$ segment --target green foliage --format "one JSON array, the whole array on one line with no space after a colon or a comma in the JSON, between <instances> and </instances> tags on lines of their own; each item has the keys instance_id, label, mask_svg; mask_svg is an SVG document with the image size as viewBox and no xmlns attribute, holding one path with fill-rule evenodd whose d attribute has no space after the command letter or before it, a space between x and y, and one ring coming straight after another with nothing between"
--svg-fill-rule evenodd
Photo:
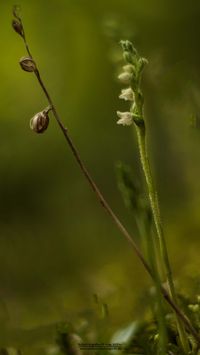
<instances>
[{"instance_id":1,"label":"green foliage","mask_svg":"<svg viewBox=\"0 0 200 355\"><path fill-rule=\"evenodd\" d=\"M130 166L119 161L116 165L116 172L118 187L122 196L125 206L132 212L141 234L145 232L146 233L151 231L152 225L152 213L150 207L139 180L135 175L133 178L133 174Z\"/></svg>"},{"instance_id":2,"label":"green foliage","mask_svg":"<svg viewBox=\"0 0 200 355\"><path fill-rule=\"evenodd\" d=\"M98 350L98 346L94 353L97 354L102 354L106 355L114 353L119 355L126 354L133 354L154 355L158 353L159 333L159 327L156 318L155 312L150 316L147 308L143 320L136 320L117 329L113 330L112 334L105 336L106 332L106 329L110 326L107 318L104 323L99 322L101 315L97 312L93 312L92 316L93 317L87 320L87 325L81 332L75 321L74 326L64 323L60 324L57 328L57 343L64 354L79 354L81 348L76 344L87 343L92 330L93 334L93 341L89 343L100 344L110 344L114 347L115 343L119 347L114 350ZM174 314L167 309L165 313L165 318L168 335L167 351L165 355L182 355L182 352L179 341L176 324L176 320ZM200 330L198 321L195 321L192 314L197 312L195 307L195 312L189 303L188 305L189 300L184 299L182 295L180 299L181 306L184 302L186 307L189 309L188 316L196 328ZM198 348L195 340L192 336L188 335L191 351L186 355L198 355ZM102 330L105 335L102 339ZM99 298L97 304L100 305ZM199 316L199 309L198 307L198 318ZM89 353L93 354L93 350Z\"/></svg>"}]
</instances>

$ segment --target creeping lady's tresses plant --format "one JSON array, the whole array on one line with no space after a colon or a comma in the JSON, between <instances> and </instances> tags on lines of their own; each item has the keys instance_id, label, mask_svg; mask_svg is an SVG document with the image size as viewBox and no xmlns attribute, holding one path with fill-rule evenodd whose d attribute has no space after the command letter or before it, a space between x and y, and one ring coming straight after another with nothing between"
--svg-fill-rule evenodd
<instances>
[{"instance_id":1,"label":"creeping lady's tresses plant","mask_svg":"<svg viewBox=\"0 0 200 355\"><path fill-rule=\"evenodd\" d=\"M23 23L17 7L14 7L13 14L14 18L12 24L13 28L22 38L28 55L20 60L20 65L23 70L35 75L42 90L48 102L48 106L40 112L34 115L30 122L30 126L33 131L41 134L47 130L49 122L49 112L51 111L59 126L70 149L80 169L100 203L106 211L122 234L129 243L142 263L144 267L154 282L157 294L157 315L159 327L160 337L158 352L163 355L167 353L167 334L163 306L164 298L174 311L177 318L177 325L182 352L189 355L189 344L187 339L186 330L195 342L197 351L200 344L200 338L198 332L188 318L183 312L178 305L172 277L170 265L161 222L157 196L153 183L148 159L145 138L146 134L144 117L143 112L143 96L141 92L140 85L142 71L147 61L139 56L137 52L129 41L121 42L126 63L123 73L118 77L123 83L129 86L121 91L120 98L125 100L131 103L130 110L126 112L117 112L119 119L117 123L122 125L129 126L135 124L138 139L141 161L148 188L149 198L156 229L157 240L153 239L148 242L150 259L147 261L130 234L113 211L91 176L82 159L70 135L68 130L64 125L59 115L51 97L43 81L37 64L30 51L26 38ZM161 282L165 280L165 275L167 280L170 292ZM163 269L162 274L158 270Z\"/></svg>"},{"instance_id":2,"label":"creeping lady's tresses plant","mask_svg":"<svg viewBox=\"0 0 200 355\"><path fill-rule=\"evenodd\" d=\"M143 96L141 89L141 79L143 69L148 62L145 58L140 57L130 41L121 41L124 59L127 64L123 67L123 71L118 77L121 83L129 86L121 91L119 98L130 102L130 109L126 112L117 112L118 117L121 118L116 123L126 126L135 125L140 156L141 164L144 173L154 222L156 231L156 240L152 239L151 243L153 244L150 252L154 254L152 260L154 260L152 267L156 281L158 296L160 299L160 294L159 287L160 281L165 282L165 276L167 281L171 297L176 304L177 300L168 254L167 248L163 231L157 194L154 184L150 167L147 149L146 138L146 130L143 107L144 103ZM189 346L186 333L182 324L177 316L177 326L183 351L187 354L189 350ZM159 306L160 312L160 324L163 334L162 339L166 339L166 332L164 327L164 323L162 307L162 303L161 301ZM165 351L166 345L164 341L161 345L162 351Z\"/></svg>"}]
</instances>

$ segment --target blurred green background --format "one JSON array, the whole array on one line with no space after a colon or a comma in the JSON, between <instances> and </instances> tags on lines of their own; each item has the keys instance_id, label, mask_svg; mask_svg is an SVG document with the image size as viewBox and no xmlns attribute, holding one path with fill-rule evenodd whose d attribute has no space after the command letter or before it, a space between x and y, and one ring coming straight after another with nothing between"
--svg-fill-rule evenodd
<instances>
[{"instance_id":1,"label":"blurred green background","mask_svg":"<svg viewBox=\"0 0 200 355\"><path fill-rule=\"evenodd\" d=\"M129 0L52 0L30 1L20 0L22 14L27 36L31 49L60 114L69 130L87 166L113 208L136 238L138 233L132 214L126 210L117 187L115 172L115 163L120 160L131 165L137 179L142 179L135 137L132 129L116 126L116 111L127 108L118 98L121 86L116 79L121 67L121 52L118 44L120 39L131 39L141 54L150 60L143 79L149 146L154 173L158 188L164 225L173 269L180 288L184 290L191 280L198 291L200 212L200 130L200 47L199 43L200 27L200 5L199 1ZM0 37L1 54L0 59L0 123L0 197L0 318L3 337L12 341L13 329L30 329L72 317L93 307L92 295L96 293L108 304L113 324L117 325L136 319L140 313L144 295L151 282L134 254L96 200L75 162L53 118L45 135L36 135L29 128L29 120L37 112L43 109L47 104L34 76L21 70L17 61L26 53L21 39L11 28L13 1L1 0L0 7L1 32Z\"/></svg>"}]
</instances>

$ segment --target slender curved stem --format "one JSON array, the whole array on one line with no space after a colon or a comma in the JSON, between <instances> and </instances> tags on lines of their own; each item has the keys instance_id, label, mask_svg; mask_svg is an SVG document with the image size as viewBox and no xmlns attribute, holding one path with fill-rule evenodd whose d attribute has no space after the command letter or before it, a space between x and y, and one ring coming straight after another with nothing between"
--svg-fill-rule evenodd
<instances>
[{"instance_id":1,"label":"slender curved stem","mask_svg":"<svg viewBox=\"0 0 200 355\"><path fill-rule=\"evenodd\" d=\"M158 254L161 265L161 274L164 268L166 271L167 283L168 281L170 295L176 305L178 302L175 290L171 268L169 260L166 242L164 236L163 229L161 221L160 212L157 195L157 192L154 186L152 175L149 162L146 144L145 126L137 126L136 124L136 129L141 163L145 178L147 186L151 208L156 229L159 245L159 250ZM183 326L178 317L176 317L178 331L183 350L187 355L189 351L189 346L187 338L187 334L186 334Z\"/></svg>"}]
</instances>

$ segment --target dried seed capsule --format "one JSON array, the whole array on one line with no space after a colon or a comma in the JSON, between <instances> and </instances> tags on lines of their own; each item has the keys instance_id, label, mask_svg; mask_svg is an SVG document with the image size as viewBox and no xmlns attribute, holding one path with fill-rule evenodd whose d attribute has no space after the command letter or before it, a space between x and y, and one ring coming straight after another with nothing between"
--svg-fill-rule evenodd
<instances>
[{"instance_id":1,"label":"dried seed capsule","mask_svg":"<svg viewBox=\"0 0 200 355\"><path fill-rule=\"evenodd\" d=\"M22 57L20 60L20 65L23 70L29 72L35 72L37 68L36 69L36 65L33 59L29 57Z\"/></svg>"},{"instance_id":2,"label":"dried seed capsule","mask_svg":"<svg viewBox=\"0 0 200 355\"><path fill-rule=\"evenodd\" d=\"M49 120L48 113L45 109L44 111L37 113L30 121L30 126L31 130L32 130L37 133L43 133L47 128L49 124Z\"/></svg>"},{"instance_id":3,"label":"dried seed capsule","mask_svg":"<svg viewBox=\"0 0 200 355\"><path fill-rule=\"evenodd\" d=\"M12 24L13 29L20 35L23 37L24 35L23 31L23 27L21 23L17 20L13 19Z\"/></svg>"}]
</instances>

